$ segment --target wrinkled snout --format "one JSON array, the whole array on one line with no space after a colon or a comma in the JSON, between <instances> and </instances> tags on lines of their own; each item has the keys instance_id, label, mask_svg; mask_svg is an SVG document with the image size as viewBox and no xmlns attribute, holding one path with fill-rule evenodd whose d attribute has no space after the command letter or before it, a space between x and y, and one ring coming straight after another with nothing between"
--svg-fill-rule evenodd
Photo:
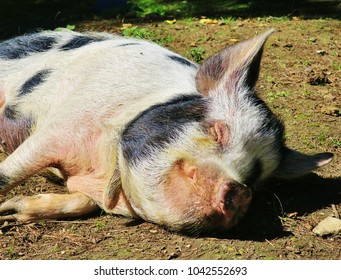
<instances>
[{"instance_id":1,"label":"wrinkled snout","mask_svg":"<svg viewBox=\"0 0 341 280\"><path fill-rule=\"evenodd\" d=\"M246 186L235 181L229 180L222 183L219 188L217 198L217 203L216 212L218 220L221 222L221 226L226 229L233 227L238 221L246 212L248 208L252 198L252 194L251 189Z\"/></svg>"}]
</instances>

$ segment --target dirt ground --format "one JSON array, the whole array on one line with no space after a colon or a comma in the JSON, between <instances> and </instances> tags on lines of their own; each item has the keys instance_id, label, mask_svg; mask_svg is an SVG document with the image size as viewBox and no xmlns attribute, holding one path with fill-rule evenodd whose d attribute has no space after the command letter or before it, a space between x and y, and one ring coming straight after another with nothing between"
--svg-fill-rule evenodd
<instances>
[{"instance_id":1,"label":"dirt ground","mask_svg":"<svg viewBox=\"0 0 341 280\"><path fill-rule=\"evenodd\" d=\"M229 19L209 24L200 23L199 19L179 20L175 23L165 22L146 22L137 24L143 36L155 41L187 57L201 62L215 52L235 42L252 36L274 26L277 30L266 45L258 87L260 95L285 122L287 143L291 147L309 153L329 151L335 153L335 158L329 165L315 173L291 181L281 180L270 180L256 193L248 214L236 228L223 234L214 234L203 236L188 236L168 231L156 225L100 213L83 219L71 220L43 221L32 223L8 223L0 224L0 259L255 259L259 260L264 259L341 259L341 235L322 237L316 236L311 230L327 216L341 214L341 61L341 21L329 19L313 20L302 20L298 18L262 18L245 20L239 19ZM0 197L0 202L20 193L31 195L35 193L62 192L63 188L48 181L43 176L35 176L24 184L16 188L5 197ZM122 24L107 19L76 24L76 30L106 31L120 34Z\"/></svg>"}]
</instances>

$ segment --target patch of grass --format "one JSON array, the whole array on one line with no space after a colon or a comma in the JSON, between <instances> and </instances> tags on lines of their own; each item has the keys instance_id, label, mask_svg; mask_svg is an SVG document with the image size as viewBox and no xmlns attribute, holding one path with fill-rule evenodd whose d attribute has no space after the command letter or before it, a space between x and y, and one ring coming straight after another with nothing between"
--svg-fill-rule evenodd
<instances>
[{"instance_id":1,"label":"patch of grass","mask_svg":"<svg viewBox=\"0 0 341 280\"><path fill-rule=\"evenodd\" d=\"M58 27L55 29L53 30L56 31L66 31L64 30L74 31L76 29L76 25L67 24L65 27Z\"/></svg>"},{"instance_id":2,"label":"patch of grass","mask_svg":"<svg viewBox=\"0 0 341 280\"><path fill-rule=\"evenodd\" d=\"M303 87L303 94L304 96L308 96L310 93L308 90L308 88L306 84L304 84Z\"/></svg>"},{"instance_id":3,"label":"patch of grass","mask_svg":"<svg viewBox=\"0 0 341 280\"><path fill-rule=\"evenodd\" d=\"M269 83L271 83L275 81L274 77L273 77L269 75L265 75L261 73L261 76L264 77L265 80Z\"/></svg>"},{"instance_id":4,"label":"patch of grass","mask_svg":"<svg viewBox=\"0 0 341 280\"><path fill-rule=\"evenodd\" d=\"M331 140L333 145L337 147L341 147L341 139L333 138Z\"/></svg>"},{"instance_id":5,"label":"patch of grass","mask_svg":"<svg viewBox=\"0 0 341 280\"><path fill-rule=\"evenodd\" d=\"M16 258L15 249L15 245L14 247L15 242L14 238L13 238L10 245L8 249L11 257L11 259L15 259Z\"/></svg>"},{"instance_id":6,"label":"patch of grass","mask_svg":"<svg viewBox=\"0 0 341 280\"><path fill-rule=\"evenodd\" d=\"M223 22L225 24L232 24L236 22L237 20L236 18L232 17L225 17L227 18L221 17L221 22Z\"/></svg>"},{"instance_id":7,"label":"patch of grass","mask_svg":"<svg viewBox=\"0 0 341 280\"><path fill-rule=\"evenodd\" d=\"M303 113L296 115L295 118L301 120L305 120L309 119L309 116Z\"/></svg>"},{"instance_id":8,"label":"patch of grass","mask_svg":"<svg viewBox=\"0 0 341 280\"><path fill-rule=\"evenodd\" d=\"M154 35L154 33L150 31L146 28L140 28L137 26L132 26L134 27L124 29L122 32L122 34L126 37L130 37L142 39L151 39Z\"/></svg>"},{"instance_id":9,"label":"patch of grass","mask_svg":"<svg viewBox=\"0 0 341 280\"><path fill-rule=\"evenodd\" d=\"M169 14L180 13L180 11L188 10L187 1L171 1L165 2L167 1L147 0L131 0L127 2L131 5L132 10L135 10L137 16L144 17L148 15L152 15L165 16Z\"/></svg>"},{"instance_id":10,"label":"patch of grass","mask_svg":"<svg viewBox=\"0 0 341 280\"><path fill-rule=\"evenodd\" d=\"M105 223L102 221L97 221L96 224L96 229L99 230L103 229L105 227Z\"/></svg>"},{"instance_id":11,"label":"patch of grass","mask_svg":"<svg viewBox=\"0 0 341 280\"><path fill-rule=\"evenodd\" d=\"M167 35L163 37L155 40L156 43L161 45L165 45L171 43L175 40L172 36L168 35Z\"/></svg>"},{"instance_id":12,"label":"patch of grass","mask_svg":"<svg viewBox=\"0 0 341 280\"><path fill-rule=\"evenodd\" d=\"M306 59L304 60L298 60L298 63L304 66L305 67L307 67L311 65L311 64L310 60Z\"/></svg>"},{"instance_id":13,"label":"patch of grass","mask_svg":"<svg viewBox=\"0 0 341 280\"><path fill-rule=\"evenodd\" d=\"M331 63L331 67L337 70L341 70L341 63L334 61Z\"/></svg>"},{"instance_id":14,"label":"patch of grass","mask_svg":"<svg viewBox=\"0 0 341 280\"><path fill-rule=\"evenodd\" d=\"M320 133L317 137L317 139L319 143L319 144L323 145L327 139L327 137L324 133Z\"/></svg>"},{"instance_id":15,"label":"patch of grass","mask_svg":"<svg viewBox=\"0 0 341 280\"><path fill-rule=\"evenodd\" d=\"M274 93L272 92L268 93L267 95L267 99L269 102L273 102L272 101L281 97L286 97L290 94L289 93L288 91L279 91Z\"/></svg>"},{"instance_id":16,"label":"patch of grass","mask_svg":"<svg viewBox=\"0 0 341 280\"><path fill-rule=\"evenodd\" d=\"M205 49L199 47L195 47L188 51L186 55L191 59L199 63L203 60L204 60L204 54L206 53Z\"/></svg>"},{"instance_id":17,"label":"patch of grass","mask_svg":"<svg viewBox=\"0 0 341 280\"><path fill-rule=\"evenodd\" d=\"M44 220L40 220L42 221L38 221L38 225L42 226L42 227L46 226L46 221Z\"/></svg>"}]
</instances>

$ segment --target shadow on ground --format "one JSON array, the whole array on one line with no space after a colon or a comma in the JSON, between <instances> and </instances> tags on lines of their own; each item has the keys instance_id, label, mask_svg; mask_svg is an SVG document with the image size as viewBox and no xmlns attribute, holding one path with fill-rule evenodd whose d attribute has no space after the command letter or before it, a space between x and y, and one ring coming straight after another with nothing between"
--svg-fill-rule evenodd
<instances>
[{"instance_id":1,"label":"shadow on ground","mask_svg":"<svg viewBox=\"0 0 341 280\"><path fill-rule=\"evenodd\" d=\"M257 241L271 240L292 235L291 231L286 229L282 222L292 214L298 220L314 212L328 207L332 204L338 205L341 201L341 178L335 179L321 177L315 174L310 174L302 178L290 181L276 180L269 181L262 189L254 193L254 198L247 215L237 227L223 235L218 233L211 235L217 238Z\"/></svg>"}]
</instances>

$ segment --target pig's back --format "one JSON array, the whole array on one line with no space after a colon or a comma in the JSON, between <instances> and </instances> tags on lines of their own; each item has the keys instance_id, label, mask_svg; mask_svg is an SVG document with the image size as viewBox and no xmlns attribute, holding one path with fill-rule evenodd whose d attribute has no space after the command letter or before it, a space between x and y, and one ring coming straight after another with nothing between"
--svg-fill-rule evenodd
<instances>
[{"instance_id":1,"label":"pig's back","mask_svg":"<svg viewBox=\"0 0 341 280\"><path fill-rule=\"evenodd\" d=\"M5 96L5 106L13 106L24 115L33 115L37 125L50 114L58 118L61 110L68 113L69 117L87 112L95 118L110 118L114 115L118 123L127 122L139 113L154 104L166 101L178 95L187 94L197 94L195 87L195 76L197 69L197 65L168 50L147 41L123 38L111 35L99 33L82 34L74 32L44 32L15 38L0 44L0 78Z\"/></svg>"}]
</instances>

